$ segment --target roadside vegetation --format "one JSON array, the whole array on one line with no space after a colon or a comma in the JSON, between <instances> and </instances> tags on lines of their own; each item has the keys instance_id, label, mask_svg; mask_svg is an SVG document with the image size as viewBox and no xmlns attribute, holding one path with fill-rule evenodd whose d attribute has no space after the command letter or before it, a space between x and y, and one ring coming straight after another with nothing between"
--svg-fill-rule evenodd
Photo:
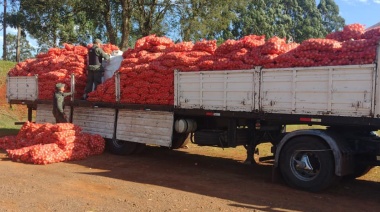
<instances>
[{"instance_id":1,"label":"roadside vegetation","mask_svg":"<svg viewBox=\"0 0 380 212\"><path fill-rule=\"evenodd\" d=\"M27 120L27 110L26 106L20 105L8 105L6 98L6 77L9 70L14 67L16 63L7 61L0 61L0 136L15 134L17 133L21 126L19 125L15 125L15 122L21 122Z\"/></svg>"}]
</instances>

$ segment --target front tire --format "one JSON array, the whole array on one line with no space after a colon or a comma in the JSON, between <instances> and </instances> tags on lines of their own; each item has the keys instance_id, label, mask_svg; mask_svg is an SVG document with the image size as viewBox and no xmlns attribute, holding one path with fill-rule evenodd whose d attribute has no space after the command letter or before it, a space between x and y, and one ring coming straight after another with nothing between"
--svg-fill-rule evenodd
<instances>
[{"instance_id":1,"label":"front tire","mask_svg":"<svg viewBox=\"0 0 380 212\"><path fill-rule=\"evenodd\" d=\"M304 190L315 192L325 189L333 184L338 178L335 174L335 167L334 158L331 150L321 139L310 136L301 136L291 139L284 147L280 154L280 169L285 182L290 186Z\"/></svg>"},{"instance_id":2,"label":"front tire","mask_svg":"<svg viewBox=\"0 0 380 212\"><path fill-rule=\"evenodd\" d=\"M138 143L126 141L124 141L116 139L111 139L107 141L107 147L110 152L117 155L129 155L133 154L138 146Z\"/></svg>"}]
</instances>

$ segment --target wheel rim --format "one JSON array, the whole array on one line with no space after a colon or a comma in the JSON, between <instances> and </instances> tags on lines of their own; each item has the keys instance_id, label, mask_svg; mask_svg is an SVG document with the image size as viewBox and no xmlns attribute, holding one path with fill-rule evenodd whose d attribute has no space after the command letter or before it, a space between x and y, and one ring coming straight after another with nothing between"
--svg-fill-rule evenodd
<instances>
[{"instance_id":1,"label":"wheel rim","mask_svg":"<svg viewBox=\"0 0 380 212\"><path fill-rule=\"evenodd\" d=\"M294 175L294 176L303 181L310 181L316 178L318 175L321 169L321 163L319 158L318 155L312 152L308 151L297 151L292 154L292 155L290 159L290 166L291 170Z\"/></svg>"}]
</instances>

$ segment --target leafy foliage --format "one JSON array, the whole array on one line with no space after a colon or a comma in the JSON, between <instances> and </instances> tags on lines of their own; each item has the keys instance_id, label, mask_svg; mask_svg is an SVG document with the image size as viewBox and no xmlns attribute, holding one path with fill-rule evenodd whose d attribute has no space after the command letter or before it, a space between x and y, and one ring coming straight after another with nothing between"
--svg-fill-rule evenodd
<instances>
[{"instance_id":1,"label":"leafy foliage","mask_svg":"<svg viewBox=\"0 0 380 212\"><path fill-rule=\"evenodd\" d=\"M323 25L325 33L335 32L343 29L344 25L345 25L345 21L339 14L339 8L336 4L334 0L321 0L319 4L318 5L318 10L320 11Z\"/></svg>"},{"instance_id":2,"label":"leafy foliage","mask_svg":"<svg viewBox=\"0 0 380 212\"><path fill-rule=\"evenodd\" d=\"M175 40L196 41L204 39L216 39L220 43L228 39L238 39L249 34L264 35L268 38L275 36L290 39L299 42L312 37L322 37L331 32L341 29L344 25L344 19L339 16L339 9L333 0L321 0L317 7L315 0L241 0L237 1L231 0L135 0L100 0L95 3L91 0L12 0L20 5L15 25L19 25L34 38L38 40L39 45L47 48L61 45L65 43L84 44L91 42L93 38L99 38L106 42L117 45L124 50L131 46L137 38L151 34L171 37Z\"/></svg>"},{"instance_id":3,"label":"leafy foliage","mask_svg":"<svg viewBox=\"0 0 380 212\"><path fill-rule=\"evenodd\" d=\"M179 29L181 36L182 40L192 40L194 41L202 39L215 39L226 38L231 37L227 29L231 22L232 21L237 19L237 15L232 9L238 5L239 5L239 1L227 0L223 1L215 0L178 0L176 6L174 13L178 18L179 25Z\"/></svg>"},{"instance_id":4,"label":"leafy foliage","mask_svg":"<svg viewBox=\"0 0 380 212\"><path fill-rule=\"evenodd\" d=\"M236 39L249 34L266 35L267 38L274 36L285 38L300 42L309 38L314 38L323 37L332 31L341 29L344 24L344 20L338 13L337 7L333 0L329 0L321 1L317 8L317 6L314 0L260 0L254 1L244 0L234 9L240 18L237 20L233 21L232 28L231 30Z\"/></svg>"},{"instance_id":5,"label":"leafy foliage","mask_svg":"<svg viewBox=\"0 0 380 212\"><path fill-rule=\"evenodd\" d=\"M26 59L33 57L33 55L36 49L30 45L25 36L22 36L20 40L20 44L21 46L20 51L21 49L20 56L20 61L24 61ZM17 35L7 34L7 40L8 39L7 44L8 42L7 49L7 60L10 61L16 62L16 53L17 39Z\"/></svg>"}]
</instances>

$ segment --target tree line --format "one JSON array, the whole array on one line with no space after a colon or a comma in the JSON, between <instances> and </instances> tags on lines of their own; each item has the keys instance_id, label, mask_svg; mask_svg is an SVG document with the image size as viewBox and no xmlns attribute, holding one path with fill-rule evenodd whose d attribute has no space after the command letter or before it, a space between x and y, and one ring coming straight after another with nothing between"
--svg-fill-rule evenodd
<instances>
[{"instance_id":1,"label":"tree line","mask_svg":"<svg viewBox=\"0 0 380 212\"><path fill-rule=\"evenodd\" d=\"M339 9L334 0L305 0L172 0L59 0L8 0L8 10L4 10L7 0L3 0L4 9L3 16L3 26L11 26L19 30L17 38L9 40L16 40L16 48L22 45L19 41L28 34L39 42L37 52L44 52L50 48L59 46L64 43L81 44L87 44L94 38L100 38L105 42L114 44L123 50L132 47L137 38L153 34L170 37L175 41L197 41L203 39L215 39L220 43L228 39L238 39L249 34L264 35L268 38L276 36L297 42L301 42L305 39L323 37L331 32L340 30L344 27L345 21L339 14ZM7 56L2 58L14 60L17 56Z\"/></svg>"}]
</instances>

